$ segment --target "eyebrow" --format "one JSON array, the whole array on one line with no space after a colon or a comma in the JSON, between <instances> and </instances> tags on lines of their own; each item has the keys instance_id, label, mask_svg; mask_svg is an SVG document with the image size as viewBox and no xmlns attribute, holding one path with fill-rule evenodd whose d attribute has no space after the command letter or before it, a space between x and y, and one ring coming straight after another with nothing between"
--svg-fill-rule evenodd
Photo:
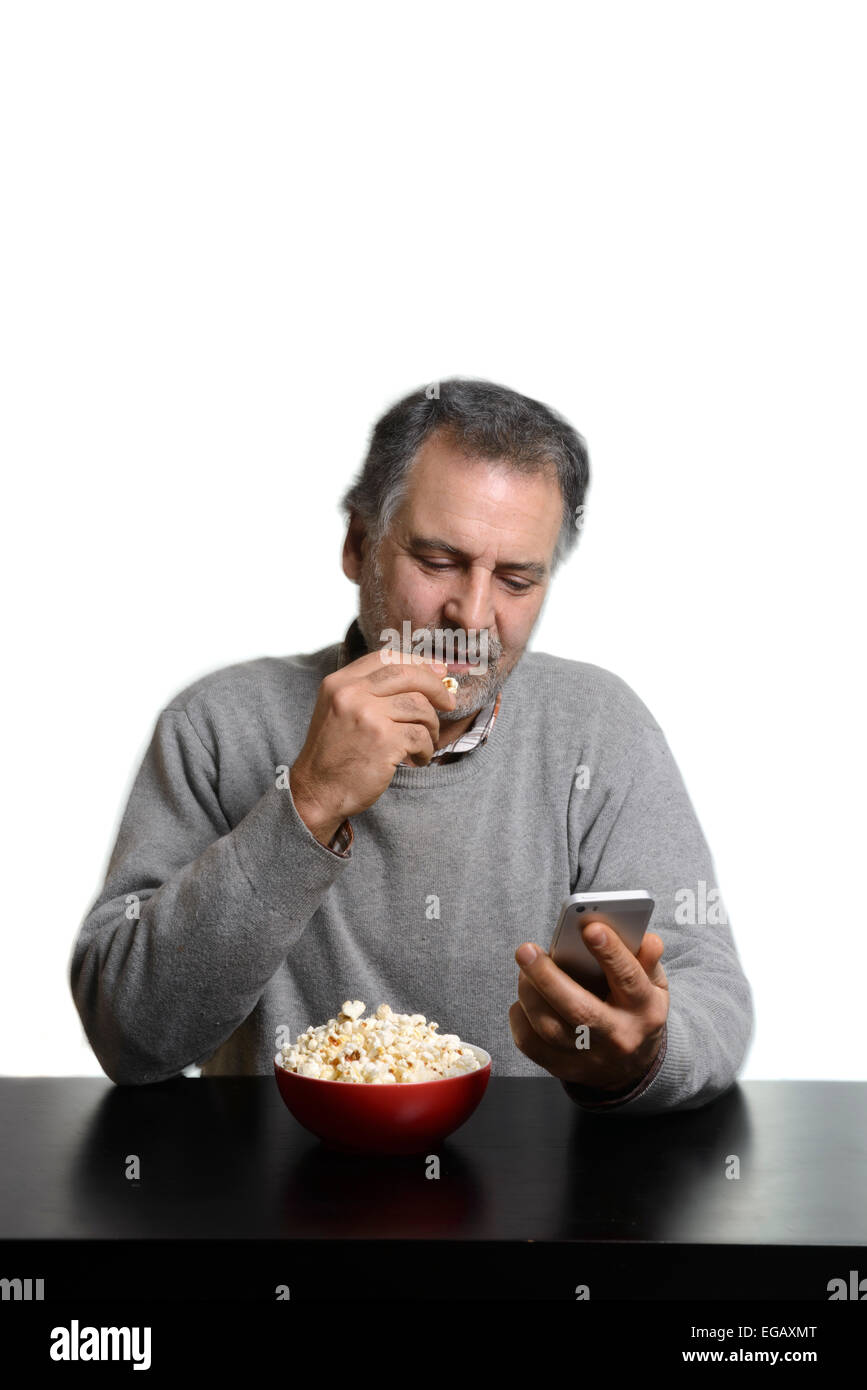
<instances>
[{"instance_id":1,"label":"eyebrow","mask_svg":"<svg viewBox=\"0 0 867 1390\"><path fill-rule=\"evenodd\" d=\"M409 539L408 545L411 550L416 551L428 549L442 551L458 559L465 560L469 558L468 554L441 538L413 535ZM547 578L548 572L547 567L539 562L514 560L516 561L502 561L495 567L499 570L512 570L533 575L540 580Z\"/></svg>"}]
</instances>

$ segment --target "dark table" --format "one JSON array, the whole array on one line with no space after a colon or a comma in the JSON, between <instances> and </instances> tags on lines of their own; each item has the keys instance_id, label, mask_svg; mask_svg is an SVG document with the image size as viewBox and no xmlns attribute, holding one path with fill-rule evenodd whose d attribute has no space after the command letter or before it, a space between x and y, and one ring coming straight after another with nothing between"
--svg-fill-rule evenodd
<instances>
[{"instance_id":1,"label":"dark table","mask_svg":"<svg viewBox=\"0 0 867 1390\"><path fill-rule=\"evenodd\" d=\"M342 1156L328 1151L287 1113L272 1078L180 1078L149 1087L117 1087L105 1078L0 1078L0 1277L43 1278L46 1297L191 1299L273 1300L278 1286L288 1298L335 1297L336 1270L376 1270L394 1289L396 1258L405 1274L404 1296L413 1296L413 1273L424 1270L434 1296L575 1299L586 1285L592 1299L829 1299L829 1280L867 1274L867 1086L848 1082L744 1082L702 1110L642 1120L582 1113L553 1078L493 1078L480 1107L464 1126L439 1146L440 1177L431 1179L425 1157L379 1159Z\"/></svg>"}]
</instances>

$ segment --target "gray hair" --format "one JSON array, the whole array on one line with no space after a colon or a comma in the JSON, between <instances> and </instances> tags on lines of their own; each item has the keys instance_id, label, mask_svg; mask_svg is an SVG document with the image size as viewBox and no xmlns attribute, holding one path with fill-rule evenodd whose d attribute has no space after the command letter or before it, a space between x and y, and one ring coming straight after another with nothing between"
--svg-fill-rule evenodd
<instances>
[{"instance_id":1,"label":"gray hair","mask_svg":"<svg viewBox=\"0 0 867 1390\"><path fill-rule=\"evenodd\" d=\"M455 378L417 389L390 407L373 428L367 453L358 476L339 503L348 516L354 509L363 520L374 549L381 543L407 490L410 470L425 439L440 428L470 458L503 459L512 470L529 476L555 466L563 501L563 518L552 559L552 573L572 551L579 536L585 495L590 481L589 456L585 440L561 415L546 405L497 384L483 380Z\"/></svg>"}]
</instances>

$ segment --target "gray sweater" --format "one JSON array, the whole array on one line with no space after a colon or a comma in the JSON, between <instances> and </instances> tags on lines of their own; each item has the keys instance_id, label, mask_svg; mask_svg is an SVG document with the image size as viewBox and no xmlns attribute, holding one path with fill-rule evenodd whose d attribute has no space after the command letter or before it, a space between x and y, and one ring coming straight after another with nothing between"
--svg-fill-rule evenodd
<instances>
[{"instance_id":1,"label":"gray sweater","mask_svg":"<svg viewBox=\"0 0 867 1390\"><path fill-rule=\"evenodd\" d=\"M593 665L527 650L506 681L499 716L487 741L448 765L400 766L376 804L352 819L355 843L344 858L317 841L297 813L286 774L305 741L319 683L340 662L340 643L312 654L252 660L216 671L185 688L161 712L126 808L102 890L79 928L69 963L70 987L85 1030L105 1074L121 1085L170 1079L195 1062L206 1076L271 1073L274 1053L308 1026L326 1022L348 998L424 1016L492 1054L492 1075L547 1076L512 1040L507 1013L517 997L516 947L528 939L548 948L563 899L576 891L645 888L657 903L649 927L662 937L671 1002L663 1043L651 1073L625 1097L603 1105L604 1114L649 1114L704 1105L732 1085L751 1039L754 1007L729 926L714 921L715 875L710 852L663 732L641 700L619 676ZM570 1099L589 1108L595 1095L565 1084Z\"/></svg>"}]
</instances>

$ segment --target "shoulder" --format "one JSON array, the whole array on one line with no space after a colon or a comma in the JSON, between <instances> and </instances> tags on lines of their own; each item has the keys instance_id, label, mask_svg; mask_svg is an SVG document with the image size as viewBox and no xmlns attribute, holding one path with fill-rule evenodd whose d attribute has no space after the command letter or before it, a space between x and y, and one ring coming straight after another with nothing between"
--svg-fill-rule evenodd
<instances>
[{"instance_id":1,"label":"shoulder","mask_svg":"<svg viewBox=\"0 0 867 1390\"><path fill-rule=\"evenodd\" d=\"M336 661L337 645L333 644L314 653L279 657L263 656L225 666L200 676L173 694L164 707L165 711L190 712L204 708L233 710L248 704L269 704L284 700L289 692L308 688L315 692L324 676Z\"/></svg>"},{"instance_id":2,"label":"shoulder","mask_svg":"<svg viewBox=\"0 0 867 1390\"><path fill-rule=\"evenodd\" d=\"M568 719L576 714L586 718L589 714L604 713L607 721L620 723L638 731L642 726L660 732L660 726L648 707L626 680L615 672L591 663L569 659L542 652L525 652L515 672L522 671L521 681L525 694L531 694L534 689L542 694L544 706L561 708Z\"/></svg>"}]
</instances>

